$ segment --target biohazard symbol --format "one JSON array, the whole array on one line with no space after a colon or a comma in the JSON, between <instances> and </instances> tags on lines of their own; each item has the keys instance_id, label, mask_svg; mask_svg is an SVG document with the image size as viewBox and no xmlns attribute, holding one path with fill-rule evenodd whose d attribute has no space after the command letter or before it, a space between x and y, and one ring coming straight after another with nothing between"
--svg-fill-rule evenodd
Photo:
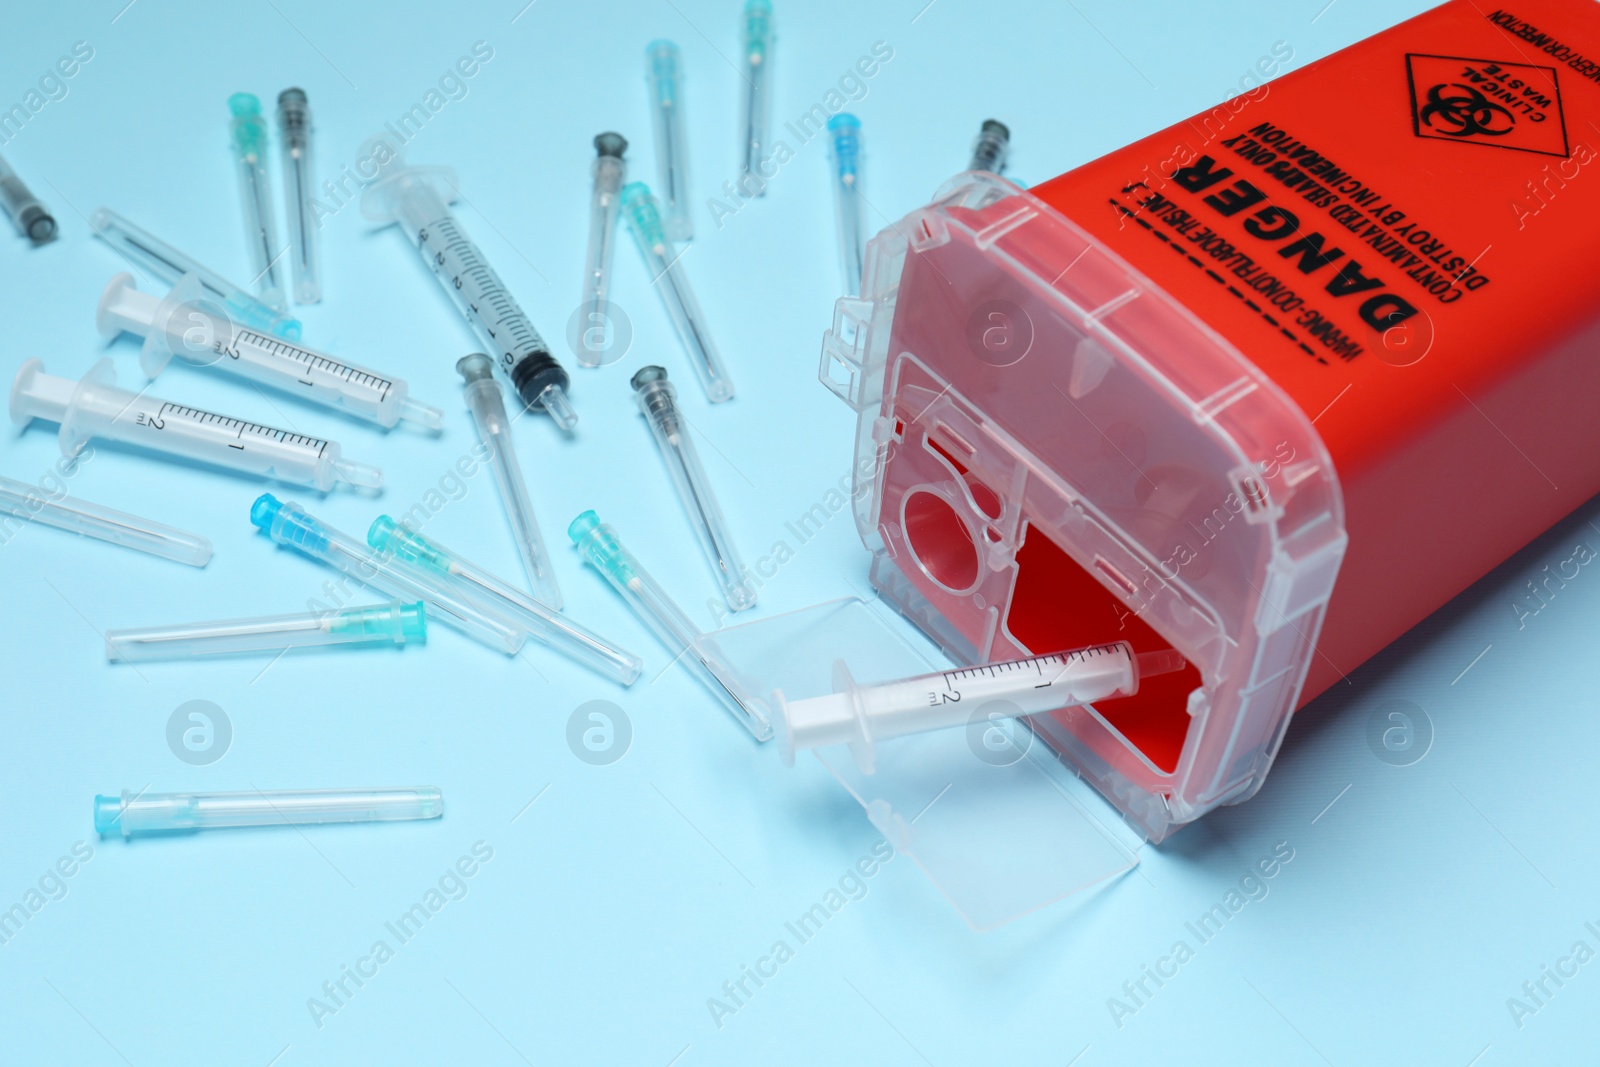
<instances>
[{"instance_id":1,"label":"biohazard symbol","mask_svg":"<svg viewBox=\"0 0 1600 1067\"><path fill-rule=\"evenodd\" d=\"M1417 112L1419 121L1433 131L1450 137L1469 137L1477 135L1502 136L1512 132L1516 123L1514 116L1504 107L1488 99L1476 89L1459 83L1444 83L1433 86L1428 92L1428 103Z\"/></svg>"},{"instance_id":2,"label":"biohazard symbol","mask_svg":"<svg viewBox=\"0 0 1600 1067\"><path fill-rule=\"evenodd\" d=\"M1408 53L1406 57L1406 82L1409 92L1411 131L1416 137L1467 146L1534 153L1567 158L1570 152L1556 68L1504 60Z\"/></svg>"}]
</instances>

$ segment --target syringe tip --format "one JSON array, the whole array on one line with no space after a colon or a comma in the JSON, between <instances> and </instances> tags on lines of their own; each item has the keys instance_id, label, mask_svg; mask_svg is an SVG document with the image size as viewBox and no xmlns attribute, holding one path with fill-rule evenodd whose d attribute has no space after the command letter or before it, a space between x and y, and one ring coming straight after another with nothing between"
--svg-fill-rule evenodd
<instances>
[{"instance_id":1,"label":"syringe tip","mask_svg":"<svg viewBox=\"0 0 1600 1067\"><path fill-rule=\"evenodd\" d=\"M620 158L625 152L628 146L627 140L618 133L607 131L596 136L593 143L599 155Z\"/></svg>"},{"instance_id":2,"label":"syringe tip","mask_svg":"<svg viewBox=\"0 0 1600 1067\"><path fill-rule=\"evenodd\" d=\"M572 407L563 388L558 385L550 385L538 397L539 404L562 431L572 432L578 421L578 415Z\"/></svg>"},{"instance_id":3,"label":"syringe tip","mask_svg":"<svg viewBox=\"0 0 1600 1067\"><path fill-rule=\"evenodd\" d=\"M333 463L333 470L336 479L359 489L377 490L381 488L383 479L381 468L372 465L341 458Z\"/></svg>"},{"instance_id":4,"label":"syringe tip","mask_svg":"<svg viewBox=\"0 0 1600 1067\"><path fill-rule=\"evenodd\" d=\"M1177 672L1188 666L1188 662L1182 654L1171 648L1157 651L1140 653L1135 657L1138 669L1138 678L1144 678Z\"/></svg>"},{"instance_id":5,"label":"syringe tip","mask_svg":"<svg viewBox=\"0 0 1600 1067\"><path fill-rule=\"evenodd\" d=\"M399 403L399 418L431 432L441 431L443 423L443 413L441 409L417 401L407 396Z\"/></svg>"}]
</instances>

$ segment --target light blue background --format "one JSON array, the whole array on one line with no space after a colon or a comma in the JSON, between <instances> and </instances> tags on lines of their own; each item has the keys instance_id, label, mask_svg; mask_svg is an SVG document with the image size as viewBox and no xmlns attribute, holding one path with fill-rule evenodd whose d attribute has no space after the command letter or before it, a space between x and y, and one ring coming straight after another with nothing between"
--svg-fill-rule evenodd
<instances>
[{"instance_id":1,"label":"light blue background","mask_svg":"<svg viewBox=\"0 0 1600 1067\"><path fill-rule=\"evenodd\" d=\"M824 147L813 141L781 172L767 197L716 227L702 205L687 265L741 392L711 411L691 379L631 245L619 248L616 291L637 332L619 366L573 373L582 433L569 444L538 418L518 423L521 452L573 615L647 657L647 678L626 692L535 649L511 663L441 628L427 648L189 664L108 667L98 634L111 627L298 610L332 573L264 541L245 520L258 483L104 448L69 481L74 494L206 534L218 551L204 572L37 528L0 547L0 655L5 678L0 909L18 901L79 840L94 856L0 951L0 1061L85 1064L534 1063L1543 1063L1594 1057L1600 962L1590 962L1519 1028L1505 1002L1600 923L1594 843L1598 579L1589 567L1521 628L1513 607L1529 578L1600 537L1591 503L1300 715L1262 794L1145 851L1136 873L988 935L971 933L908 860L896 859L719 1028L706 1006L879 839L858 809L812 760L788 772L705 700L563 540L567 520L594 505L704 624L713 587L628 395L627 375L647 361L671 368L740 544L758 558L849 469L852 415L814 382L819 340L839 288ZM42 251L0 238L5 377L29 356L76 377L104 353L91 312L118 259L88 235L85 215L105 203L236 279L247 275L225 129L227 94L304 86L314 109L324 176L422 96L479 39L495 54L411 144L410 159L460 168L463 222L558 349L580 288L592 135L614 127L631 138L635 177L654 178L640 54L651 37L676 38L687 56L693 184L702 200L735 175L738 103L733 0L346 5L280 0L235 5L99 0L13 9L0 43L0 105L10 106L79 39L95 56L1 151L57 212L63 238ZM1300 66L1424 8L1418 1L1020 4L781 2L775 114L797 117L880 39L895 50L861 102L876 227L922 203L958 167L982 118L1001 116L1015 131L1012 175L1037 182L1219 101L1281 40ZM333 437L388 475L382 502L270 488L349 531L413 504L474 441L452 363L476 344L396 231L373 232L350 205L325 224L326 303L302 310L307 342L407 377L418 397L448 409L443 438L389 434L177 364L154 385L155 394ZM132 843L92 838L89 800L97 791L429 784L445 789L448 814L436 823L225 833ZM306 1005L404 911L480 840L494 858L319 1029ZM1295 857L1229 925L1119 1027L1106 1003L1156 959L1280 841ZM759 615L865 590L865 552L842 514L765 585ZM487 474L430 523L429 533L510 576L519 572ZM226 757L205 768L179 762L164 740L168 715L193 698L220 704L235 730ZM632 748L610 767L581 763L565 742L568 715L592 698L616 702L632 720ZM1417 704L1436 734L1424 759L1404 768L1379 761L1365 734L1395 699ZM5 434L0 472L34 481L58 459L53 427ZM111 345L124 383L136 381L134 344Z\"/></svg>"}]
</instances>

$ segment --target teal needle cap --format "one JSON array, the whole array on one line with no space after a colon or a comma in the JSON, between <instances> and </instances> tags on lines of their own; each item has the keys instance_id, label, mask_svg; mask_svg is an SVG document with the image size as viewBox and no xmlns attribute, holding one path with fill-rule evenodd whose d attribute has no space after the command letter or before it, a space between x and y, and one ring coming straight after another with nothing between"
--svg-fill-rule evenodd
<instances>
[{"instance_id":1,"label":"teal needle cap","mask_svg":"<svg viewBox=\"0 0 1600 1067\"><path fill-rule=\"evenodd\" d=\"M230 125L235 151L238 156L260 158L264 152L266 132L266 123L262 116L260 101L254 94L239 91L228 98L228 106L234 118Z\"/></svg>"},{"instance_id":2,"label":"teal needle cap","mask_svg":"<svg viewBox=\"0 0 1600 1067\"><path fill-rule=\"evenodd\" d=\"M276 542L300 548L311 554L321 556L328 550L329 538L321 524L293 502L282 502L268 492L260 496L251 507L250 518L253 525L265 532Z\"/></svg>"},{"instance_id":3,"label":"teal needle cap","mask_svg":"<svg viewBox=\"0 0 1600 1067\"><path fill-rule=\"evenodd\" d=\"M632 581L635 576L624 549L612 530L600 521L596 512L591 509L582 513L573 520L567 531L570 539L603 574L624 583Z\"/></svg>"},{"instance_id":4,"label":"teal needle cap","mask_svg":"<svg viewBox=\"0 0 1600 1067\"><path fill-rule=\"evenodd\" d=\"M449 575L452 561L450 555L431 543L421 535L399 523L388 515L379 515L370 526L367 535L367 544L377 551L388 551L418 566L437 573Z\"/></svg>"},{"instance_id":5,"label":"teal needle cap","mask_svg":"<svg viewBox=\"0 0 1600 1067\"><path fill-rule=\"evenodd\" d=\"M620 195L620 206L629 224L647 247L664 246L667 242L657 202L648 185L642 182L633 182L624 186Z\"/></svg>"}]
</instances>

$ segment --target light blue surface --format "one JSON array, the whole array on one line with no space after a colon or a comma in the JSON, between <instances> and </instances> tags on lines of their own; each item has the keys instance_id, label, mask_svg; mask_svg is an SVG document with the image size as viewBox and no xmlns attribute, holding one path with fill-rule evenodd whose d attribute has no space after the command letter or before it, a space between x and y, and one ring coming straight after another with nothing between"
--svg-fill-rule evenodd
<instances>
[{"instance_id":1,"label":"light blue surface","mask_svg":"<svg viewBox=\"0 0 1600 1067\"><path fill-rule=\"evenodd\" d=\"M1516 609L1539 570L1600 541L1600 507L1588 505L1301 715L1262 794L1179 834L1118 882L985 936L970 932L909 861L873 859L878 834L814 761L788 772L705 699L576 552L555 552L571 615L647 657L647 676L626 692L533 648L513 663L439 626L425 647L190 664L106 665L99 633L107 628L303 610L333 573L272 544L248 523L250 501L269 488L349 531L433 499L428 531L513 578L520 570L489 475L451 473L475 441L453 366L475 341L399 233L369 228L348 201L324 225L325 304L300 310L307 343L401 375L448 416L441 439L373 428L185 366L162 377L160 396L329 436L388 475L382 499L310 494L104 448L67 480L74 495L206 534L218 552L203 572L35 527L0 546L0 647L6 681L0 907L43 902L0 947L0 1061L31 1064L736 1063L1553 1063L1593 1059L1600 962L1588 961L1518 1026L1506 1003L1583 941L1600 951L1594 795L1600 582L1585 569L1534 615ZM593 134L612 127L629 136L632 178L654 178L642 49L659 35L683 45L693 186L703 200L738 177L737 2L354 4L97 2L19 7L0 36L0 106L9 107L80 40L94 55L1 151L59 216L62 238L43 250L0 237L6 377L28 356L76 377L102 355L92 309L120 260L88 236L85 216L105 203L235 280L247 273L227 137L229 93L307 89L325 177L428 94L478 40L494 50L407 146L411 162L460 168L460 218L558 351L580 295ZM848 105L873 132L863 176L876 227L918 205L960 164L985 117L1012 128L1011 174L1034 183L1217 102L1281 40L1300 66L1424 7L1364 0L1121 5L1102 0L1011 9L964 0L792 1L776 8L776 127L819 102L879 40L895 51ZM845 513L803 543L786 524L828 497L850 468L852 415L813 380L838 281L822 138L803 145L759 200L716 222L703 206L685 263L740 391L714 410L692 389L682 397L733 530L751 560L793 552L761 590L760 616L864 590L865 554ZM596 506L702 626L717 598L626 384L639 365L685 363L636 256L619 251L615 291L636 331L626 359L597 371L572 370L580 436L565 443L542 417L518 422L522 460L547 531ZM448 811L438 822L100 841L92 832L96 792L440 785ZM223 759L195 766L167 741L174 710L199 699L223 708L232 734ZM1274 851L1294 856L1205 944L1187 928ZM1433 736L1420 763L1391 766L1369 745L1398 700ZM59 459L54 432L38 426L0 446L0 472L28 481L48 477ZM580 707L598 699L624 708L632 730L622 759L600 766L576 757L605 733ZM707 1005L782 940L793 955L720 1020ZM856 896L803 944L784 925L840 887ZM1136 1003L1124 990L1182 939L1193 955ZM375 971L317 1023L307 1001L356 966ZM135 343L112 344L123 384L138 381ZM388 928L417 903L438 905L403 938Z\"/></svg>"}]
</instances>

